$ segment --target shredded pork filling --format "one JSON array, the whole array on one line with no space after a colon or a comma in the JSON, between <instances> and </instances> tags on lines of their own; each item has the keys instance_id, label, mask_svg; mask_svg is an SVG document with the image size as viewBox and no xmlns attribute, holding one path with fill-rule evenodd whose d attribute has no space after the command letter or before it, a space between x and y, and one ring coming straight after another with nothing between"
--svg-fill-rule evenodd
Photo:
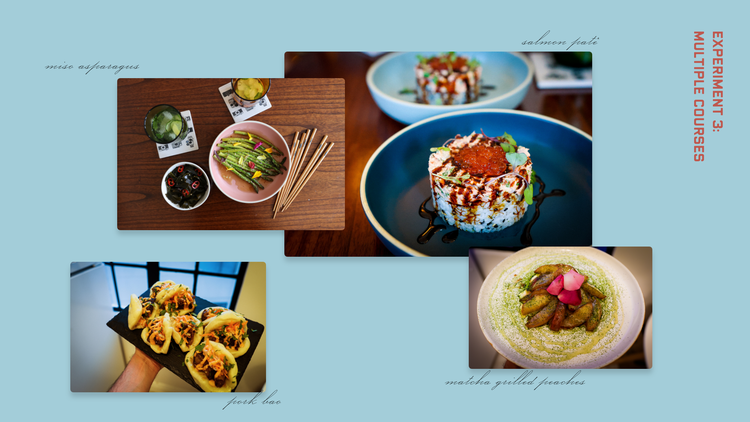
<instances>
[{"instance_id":1,"label":"shredded pork filling","mask_svg":"<svg viewBox=\"0 0 750 422\"><path fill-rule=\"evenodd\" d=\"M141 313L142 318L146 320L150 319L153 315L155 308L155 299L151 298L138 298L141 300L142 308L142 315Z\"/></svg>"},{"instance_id":2,"label":"shredded pork filling","mask_svg":"<svg viewBox=\"0 0 750 422\"><path fill-rule=\"evenodd\" d=\"M222 311L218 310L209 310L211 311L203 312L201 315L201 321L204 321L210 318L217 316Z\"/></svg>"},{"instance_id":3,"label":"shredded pork filling","mask_svg":"<svg viewBox=\"0 0 750 422\"><path fill-rule=\"evenodd\" d=\"M154 319L149 321L148 326L149 332L148 339L149 343L157 345L161 347L164 343L166 339L163 330L163 325L161 319Z\"/></svg>"},{"instance_id":4,"label":"shredded pork filling","mask_svg":"<svg viewBox=\"0 0 750 422\"><path fill-rule=\"evenodd\" d=\"M182 291L178 293L173 297L169 300L165 302L165 308L169 309L170 305L174 305L176 310L192 309L194 303L194 299L192 295L187 291Z\"/></svg>"},{"instance_id":5,"label":"shredded pork filling","mask_svg":"<svg viewBox=\"0 0 750 422\"><path fill-rule=\"evenodd\" d=\"M208 353L198 352L195 353L193 359L193 364L196 369L206 375L206 376L213 385L220 388L224 386L228 378L228 373L224 366L223 360L214 355L210 355L208 350Z\"/></svg>"},{"instance_id":6,"label":"shredded pork filling","mask_svg":"<svg viewBox=\"0 0 750 422\"><path fill-rule=\"evenodd\" d=\"M167 287L167 285L163 284L159 284L161 285L154 285L152 288L151 293L150 295L152 299L155 299L158 294L163 288Z\"/></svg>"},{"instance_id":7,"label":"shredded pork filling","mask_svg":"<svg viewBox=\"0 0 750 422\"><path fill-rule=\"evenodd\" d=\"M191 344L193 340L195 333L195 326L192 324L188 322L188 323L183 324L180 331L180 335L182 336L184 340L187 344Z\"/></svg>"},{"instance_id":8,"label":"shredded pork filling","mask_svg":"<svg viewBox=\"0 0 750 422\"><path fill-rule=\"evenodd\" d=\"M219 330L209 332L206 336L209 340L224 344L229 349L234 350L238 350L244 341L246 330L246 321L241 322L236 322L223 327Z\"/></svg>"}]
</instances>

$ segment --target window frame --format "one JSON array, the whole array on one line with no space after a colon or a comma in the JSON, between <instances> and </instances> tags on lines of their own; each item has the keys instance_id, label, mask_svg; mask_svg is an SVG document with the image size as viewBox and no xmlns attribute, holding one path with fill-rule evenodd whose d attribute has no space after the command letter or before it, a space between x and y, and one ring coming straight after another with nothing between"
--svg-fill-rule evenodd
<instances>
[{"instance_id":1,"label":"window frame","mask_svg":"<svg viewBox=\"0 0 750 422\"><path fill-rule=\"evenodd\" d=\"M238 273L233 275L198 270L200 263L196 261L193 270L167 268L161 266L159 262L147 262L146 265L117 262L103 262L104 265L109 266L111 274L117 304L113 308L114 312L119 312L125 309L120 302L120 297L117 285L117 278L115 272L116 267L142 268L147 270L147 283L149 290L156 282L160 281L160 271L166 271L189 274L193 274L193 281L191 291L195 293L198 282L198 275L204 275L225 278L235 280L234 290L230 300L229 309L235 310L248 264L247 262L240 262Z\"/></svg>"}]
</instances>

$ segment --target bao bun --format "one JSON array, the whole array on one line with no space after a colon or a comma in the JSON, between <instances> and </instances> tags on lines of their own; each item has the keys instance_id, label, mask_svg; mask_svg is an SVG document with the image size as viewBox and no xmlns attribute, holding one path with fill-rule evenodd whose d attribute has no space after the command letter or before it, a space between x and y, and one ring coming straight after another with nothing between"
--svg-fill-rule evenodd
<instances>
[{"instance_id":1,"label":"bao bun","mask_svg":"<svg viewBox=\"0 0 750 422\"><path fill-rule=\"evenodd\" d=\"M197 346L202 339L204 329L197 318L191 315L184 315L173 318L172 336L174 340L183 352L187 352ZM182 326L183 327L191 322L189 321L193 321L196 328L192 340L189 344L183 340L182 332L183 332Z\"/></svg>"},{"instance_id":2,"label":"bao bun","mask_svg":"<svg viewBox=\"0 0 750 422\"><path fill-rule=\"evenodd\" d=\"M164 309L178 315L185 315L191 313L195 308L195 301L193 295L187 287L181 284L175 284L164 288L157 294L156 299L157 303ZM189 296L190 300L187 308L176 308L170 311L170 301L181 292L185 292Z\"/></svg>"},{"instance_id":3,"label":"bao bun","mask_svg":"<svg viewBox=\"0 0 750 422\"><path fill-rule=\"evenodd\" d=\"M151 319L148 324L143 330L141 336L144 342L150 345L153 351L160 354L167 354L172 337L172 326L169 314L168 313L163 316ZM163 325L162 329L165 339L161 346L157 344L149 342L149 339L151 332L150 324L157 321L161 321Z\"/></svg>"},{"instance_id":4,"label":"bao bun","mask_svg":"<svg viewBox=\"0 0 750 422\"><path fill-rule=\"evenodd\" d=\"M210 319L203 332L207 335L213 331L219 330L224 327L233 323L238 322L242 323L246 319L241 315L232 311L226 311L216 317ZM236 358L242 356L249 350L250 344L250 340L246 336L237 349L227 347L232 356Z\"/></svg>"},{"instance_id":5,"label":"bao bun","mask_svg":"<svg viewBox=\"0 0 750 422\"><path fill-rule=\"evenodd\" d=\"M128 326L130 330L141 329L146 327L148 320L158 315L159 309L158 304L154 303L154 309L147 319L143 316L144 308L141 299L132 293L130 300L130 304L128 312Z\"/></svg>"},{"instance_id":6,"label":"bao bun","mask_svg":"<svg viewBox=\"0 0 750 422\"><path fill-rule=\"evenodd\" d=\"M209 307L205 308L198 313L197 318L202 321L206 324L214 318L219 315L227 311L232 312L228 309L223 307L215 306L217 307ZM204 315L207 315L209 313L216 314L209 318L204 318Z\"/></svg>"},{"instance_id":7,"label":"bao bun","mask_svg":"<svg viewBox=\"0 0 750 422\"><path fill-rule=\"evenodd\" d=\"M213 348L215 352L222 356L226 363L232 366L228 371L228 381L221 387L217 387L211 384L207 376L202 372L196 369L193 363L193 359L195 352L195 348L191 349L187 354L185 358L185 364L192 376L195 382L206 392L231 392L237 384L237 378L238 369L234 358L222 344L210 341L206 341L204 349L207 347Z\"/></svg>"}]
</instances>

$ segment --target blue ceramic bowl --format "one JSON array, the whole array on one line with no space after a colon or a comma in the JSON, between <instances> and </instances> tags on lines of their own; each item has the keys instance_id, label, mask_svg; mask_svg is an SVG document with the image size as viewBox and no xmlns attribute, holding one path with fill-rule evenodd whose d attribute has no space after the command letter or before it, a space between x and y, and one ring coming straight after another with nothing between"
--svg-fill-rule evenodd
<instances>
[{"instance_id":1,"label":"blue ceramic bowl","mask_svg":"<svg viewBox=\"0 0 750 422\"><path fill-rule=\"evenodd\" d=\"M451 113L427 119L405 128L388 139L372 156L366 166L361 180L360 197L366 216L381 240L395 255L428 256L467 256L470 247L495 247L518 248L526 246L590 246L592 242L592 138L578 129L554 119L527 112L508 110L472 110ZM529 148L534 171L545 185L543 192L548 194L554 190L564 191L562 196L550 196L539 202L540 183L534 185L535 200L521 220L512 226L493 234L478 234L461 231L451 226L438 232L426 243L420 243L418 239L430 222L419 214L420 205L431 196L429 181L428 162L431 147L437 147L458 134L467 135L481 130L489 136L497 136L507 132L522 146ZM439 216L434 223L446 225ZM428 200L426 207L432 211L432 201Z\"/></svg>"},{"instance_id":2,"label":"blue ceramic bowl","mask_svg":"<svg viewBox=\"0 0 750 422\"><path fill-rule=\"evenodd\" d=\"M398 93L406 88L415 89L416 84L414 69L418 61L417 55L428 57L440 53L430 52L411 52L407 53L392 53L379 58L369 69L366 76L366 83L378 107L389 116L405 124L411 124L436 115L457 111L487 108L513 109L519 105L525 96L532 80L533 66L530 60L522 53L494 52L456 52L460 56L468 56L476 59L481 63L483 85L494 86L493 90L483 90L488 94L481 97L481 101L460 105L435 105L419 104L415 102L416 95Z\"/></svg>"}]
</instances>

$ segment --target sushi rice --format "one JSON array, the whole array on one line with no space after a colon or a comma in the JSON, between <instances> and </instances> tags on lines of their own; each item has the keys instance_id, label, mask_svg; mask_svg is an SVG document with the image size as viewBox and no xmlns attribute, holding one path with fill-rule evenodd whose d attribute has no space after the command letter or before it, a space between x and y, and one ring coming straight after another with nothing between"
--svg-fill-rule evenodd
<instances>
[{"instance_id":1,"label":"sushi rice","mask_svg":"<svg viewBox=\"0 0 750 422\"><path fill-rule=\"evenodd\" d=\"M517 152L527 155L526 163L517 167L514 173L508 173L498 176L472 176L467 171L456 166L451 155L461 149L481 145L490 145L493 141L481 134L472 133L470 136L460 137L447 141L445 145L449 150L438 150L431 155L429 161L430 181L434 210L449 224L467 232L480 233L496 232L505 229L522 219L528 206L524 199L524 191L530 181L532 165L528 148L517 146ZM448 180L440 175L450 175Z\"/></svg>"}]
</instances>

